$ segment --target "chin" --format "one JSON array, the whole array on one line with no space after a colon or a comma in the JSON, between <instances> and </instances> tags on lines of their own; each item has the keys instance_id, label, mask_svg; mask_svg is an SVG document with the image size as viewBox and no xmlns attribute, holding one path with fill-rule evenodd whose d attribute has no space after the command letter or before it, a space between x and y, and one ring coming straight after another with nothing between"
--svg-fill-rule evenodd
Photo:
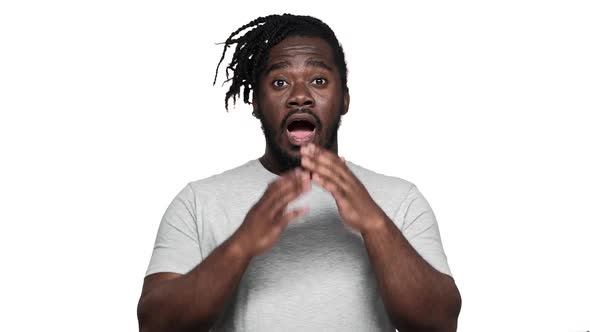
<instances>
[{"instance_id":1,"label":"chin","mask_svg":"<svg viewBox=\"0 0 590 332\"><path fill-rule=\"evenodd\" d=\"M287 170L292 169L296 167L301 167L301 158L299 150L299 147L294 147L288 142L285 143L286 147L284 147L276 141L270 144L270 148L275 158L283 170Z\"/></svg>"}]
</instances>

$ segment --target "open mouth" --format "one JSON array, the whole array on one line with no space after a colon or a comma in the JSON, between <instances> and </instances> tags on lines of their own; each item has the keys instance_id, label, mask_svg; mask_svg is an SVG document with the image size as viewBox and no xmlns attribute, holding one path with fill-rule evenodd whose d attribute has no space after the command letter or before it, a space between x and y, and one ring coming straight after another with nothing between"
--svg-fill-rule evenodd
<instances>
[{"instance_id":1,"label":"open mouth","mask_svg":"<svg viewBox=\"0 0 590 332\"><path fill-rule=\"evenodd\" d=\"M296 119L289 122L287 129L287 133L290 143L294 145L301 146L308 143L314 139L315 135L315 129L316 127L314 123L307 119Z\"/></svg>"}]
</instances>

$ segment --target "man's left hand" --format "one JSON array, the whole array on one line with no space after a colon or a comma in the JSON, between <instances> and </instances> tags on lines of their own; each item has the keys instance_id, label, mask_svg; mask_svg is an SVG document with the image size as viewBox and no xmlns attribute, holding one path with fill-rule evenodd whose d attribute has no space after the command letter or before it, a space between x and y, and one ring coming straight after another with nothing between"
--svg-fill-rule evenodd
<instances>
[{"instance_id":1,"label":"man's left hand","mask_svg":"<svg viewBox=\"0 0 590 332\"><path fill-rule=\"evenodd\" d=\"M336 202L341 219L347 225L363 234L369 231L379 228L386 219L384 211L377 205L361 182L350 170L346 165L344 158L338 156L331 151L310 143L301 148L302 168L309 170L312 174L312 180L319 185L332 194Z\"/></svg>"}]
</instances>

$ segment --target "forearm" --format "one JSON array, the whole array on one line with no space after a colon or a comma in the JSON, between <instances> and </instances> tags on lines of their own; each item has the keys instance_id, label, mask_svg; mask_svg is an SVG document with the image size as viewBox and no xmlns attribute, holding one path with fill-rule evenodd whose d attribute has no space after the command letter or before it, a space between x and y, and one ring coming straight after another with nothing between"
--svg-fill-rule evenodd
<instances>
[{"instance_id":1,"label":"forearm","mask_svg":"<svg viewBox=\"0 0 590 332\"><path fill-rule=\"evenodd\" d=\"M197 266L187 274L172 280L165 281L141 298L138 311L141 331L208 331L218 317L226 302L238 284L251 258L244 254L233 239L229 238L212 252Z\"/></svg>"},{"instance_id":2,"label":"forearm","mask_svg":"<svg viewBox=\"0 0 590 332\"><path fill-rule=\"evenodd\" d=\"M391 319L400 331L454 331L461 304L460 295L452 279L436 270L418 254L388 217L384 216L382 221L375 224L379 226L367 231L363 232L363 239L378 282L381 296Z\"/></svg>"}]
</instances>

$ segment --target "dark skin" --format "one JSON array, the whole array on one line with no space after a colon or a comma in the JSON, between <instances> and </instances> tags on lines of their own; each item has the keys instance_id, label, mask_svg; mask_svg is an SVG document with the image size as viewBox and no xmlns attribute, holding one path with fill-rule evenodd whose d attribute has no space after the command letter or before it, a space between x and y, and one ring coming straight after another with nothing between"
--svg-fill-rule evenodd
<instances>
[{"instance_id":1,"label":"dark skin","mask_svg":"<svg viewBox=\"0 0 590 332\"><path fill-rule=\"evenodd\" d=\"M328 150L310 144L302 148L302 167L311 172L313 181L332 194L337 205L342 222L361 233L379 285L380 293L392 323L401 331L456 331L461 302L460 294L452 278L436 270L417 253L388 216L374 201L364 186L348 168L343 158Z\"/></svg>"},{"instance_id":2,"label":"dark skin","mask_svg":"<svg viewBox=\"0 0 590 332\"><path fill-rule=\"evenodd\" d=\"M452 278L437 271L418 255L394 224L374 201L363 185L348 168L344 159L337 155L337 133L340 117L348 111L349 95L344 93L329 44L317 37L289 37L270 49L266 70L261 75L253 101L254 113L261 120L266 140L266 150L260 161L266 169L281 176L270 184L262 198L254 205L236 232L186 275L170 273L157 273L146 277L138 309L140 331L207 331L218 317L252 258L265 252L273 246L288 223L307 212L303 209L286 212L286 205L309 189L313 181L331 193L335 199L342 222L361 233L378 282L381 295L391 321L401 331L455 331L461 304L461 298ZM285 122L288 116L303 109L312 113L318 123L315 139L304 147L294 146L287 140Z\"/></svg>"},{"instance_id":3,"label":"dark skin","mask_svg":"<svg viewBox=\"0 0 590 332\"><path fill-rule=\"evenodd\" d=\"M324 123L332 124L329 128L337 130L336 122L348 111L350 97L342 91L340 79L329 44L319 38L305 37L290 37L270 51L267 68L277 64L284 64L277 69L265 74L260 83L259 93L254 102L255 114L263 113L263 126L276 128L275 145L299 160L302 168L312 176L312 180L333 195L343 222L363 235L367 251L378 279L381 294L391 319L400 330L415 331L425 330L456 331L456 323L461 304L459 292L452 278L437 271L419 256L379 206L373 200L363 185L348 168L343 158L338 156L337 137L328 130L316 130L316 136L311 143L301 148L291 145L287 139L283 123L290 110L307 107ZM260 160L264 167L277 175L285 170L269 145L267 136L267 148ZM309 65L320 60L326 66ZM328 139L335 136L333 143Z\"/></svg>"},{"instance_id":4,"label":"dark skin","mask_svg":"<svg viewBox=\"0 0 590 332\"><path fill-rule=\"evenodd\" d=\"M254 113L261 120L267 142L265 153L260 159L265 168L276 174L280 174L301 164L300 147L289 143L286 133L286 119L304 108L317 119L318 124L313 142L337 154L337 131L341 116L347 113L350 99L348 94L343 93L340 76L333 58L331 46L321 38L293 36L285 39L270 50L266 67L259 81L259 86L253 100Z\"/></svg>"}]
</instances>

